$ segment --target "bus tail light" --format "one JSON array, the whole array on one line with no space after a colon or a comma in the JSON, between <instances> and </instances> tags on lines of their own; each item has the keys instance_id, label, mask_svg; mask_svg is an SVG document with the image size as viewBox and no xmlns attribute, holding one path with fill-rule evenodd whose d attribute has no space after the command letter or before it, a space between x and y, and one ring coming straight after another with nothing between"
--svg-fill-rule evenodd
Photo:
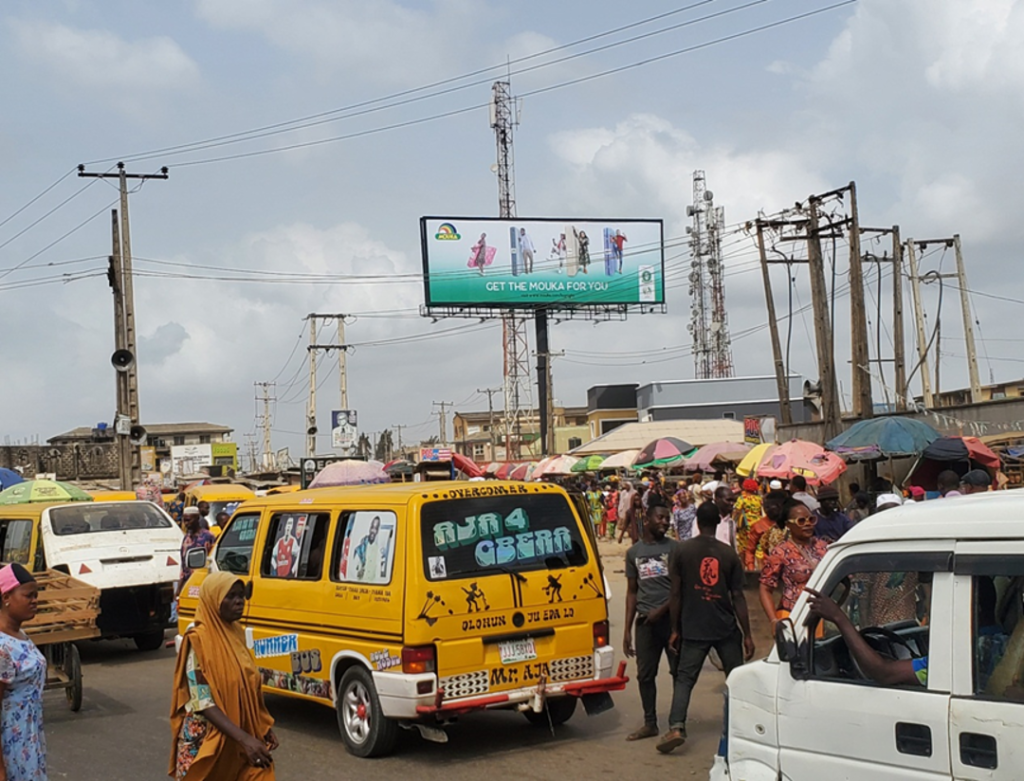
<instances>
[{"instance_id":1,"label":"bus tail light","mask_svg":"<svg viewBox=\"0 0 1024 781\"><path fill-rule=\"evenodd\" d=\"M403 647L401 656L403 673L412 674L432 673L436 671L436 655L435 646L428 646Z\"/></svg>"},{"instance_id":2,"label":"bus tail light","mask_svg":"<svg viewBox=\"0 0 1024 781\"><path fill-rule=\"evenodd\" d=\"M594 647L595 649L609 646L609 624L607 621L595 622L593 628Z\"/></svg>"}]
</instances>

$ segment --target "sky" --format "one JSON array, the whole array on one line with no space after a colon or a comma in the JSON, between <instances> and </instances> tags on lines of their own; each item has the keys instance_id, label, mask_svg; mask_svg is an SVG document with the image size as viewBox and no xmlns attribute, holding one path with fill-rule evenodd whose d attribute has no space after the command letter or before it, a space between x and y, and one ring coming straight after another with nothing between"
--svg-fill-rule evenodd
<instances>
[{"instance_id":1,"label":"sky","mask_svg":"<svg viewBox=\"0 0 1024 781\"><path fill-rule=\"evenodd\" d=\"M1024 282L1013 264L1024 233L1014 175L1024 161L1017 133L1024 111L1024 1L864 0L829 9L837 0L717 0L609 2L329 0L193 0L183 3L10 0L0 13L0 96L6 109L0 137L4 187L0 189L0 441L25 441L113 419L113 309L105 275L115 183L75 176L76 165L107 172L121 159L137 174L169 167L169 179L148 181L130 196L142 422L207 421L231 425L239 442L256 427L255 382L274 382L273 447L302 453L307 377L308 312L346 312L349 397L364 432L402 426L406 443L438 432L433 402L450 401L457 410L487 409L482 389L502 385L500 323L424 318L418 219L424 215L496 216L495 143L486 108L492 81L509 76L523 107L514 145L519 216L655 218L665 220L668 313L603 323L555 321L551 334L556 402L582 406L592 384L692 379L685 234L693 171L702 169L730 228L724 243L727 306L737 375L765 375L772 371L764 298L754 247L743 223L856 180L862 225L901 226L903 238L962 237L983 382L1024 376L1016 323L1024 305ZM773 271L777 308L798 312L783 330L793 371L816 378L806 272L795 265L792 301L782 267ZM964 387L967 377L959 293L945 286L939 343L942 388ZM887 281L869 271L867 304L874 357L892 355ZM849 311L839 278L835 315L840 384L849 404ZM339 407L336 358L320 358L319 429L328 433L330 409ZM939 248L923 259L922 271L953 272L952 254ZM924 293L932 332L940 293L934 283ZM891 370L883 363L875 400L891 388ZM914 348L908 299L907 351ZM884 245L867 241L864 250L881 255Z\"/></svg>"}]
</instances>

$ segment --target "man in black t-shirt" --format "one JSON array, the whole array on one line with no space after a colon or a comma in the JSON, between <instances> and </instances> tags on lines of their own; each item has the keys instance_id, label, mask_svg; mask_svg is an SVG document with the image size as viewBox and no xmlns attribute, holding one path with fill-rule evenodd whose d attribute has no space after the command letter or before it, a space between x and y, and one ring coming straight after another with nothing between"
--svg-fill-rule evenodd
<instances>
[{"instance_id":1,"label":"man in black t-shirt","mask_svg":"<svg viewBox=\"0 0 1024 781\"><path fill-rule=\"evenodd\" d=\"M700 535L679 545L670 558L670 616L673 631L668 645L679 654L668 730L656 747L662 753L670 752L685 742L687 713L691 694L709 651L714 648L721 659L726 675L752 657L755 650L750 630L748 610L743 590L743 567L738 555L732 547L716 539L716 531L721 519L718 507L712 502L706 502L698 508L696 520Z\"/></svg>"}]
</instances>

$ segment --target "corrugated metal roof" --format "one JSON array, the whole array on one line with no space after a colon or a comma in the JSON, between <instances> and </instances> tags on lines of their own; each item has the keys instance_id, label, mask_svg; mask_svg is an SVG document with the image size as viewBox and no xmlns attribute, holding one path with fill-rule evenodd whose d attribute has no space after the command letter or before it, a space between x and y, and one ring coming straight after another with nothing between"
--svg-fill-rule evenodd
<instances>
[{"instance_id":1,"label":"corrugated metal roof","mask_svg":"<svg viewBox=\"0 0 1024 781\"><path fill-rule=\"evenodd\" d=\"M676 437L698 447L714 442L725 441L743 441L743 421L724 419L710 420L679 420L626 423L570 452L577 457L592 454L603 454L607 455L631 449L640 449L653 440L668 436Z\"/></svg>"},{"instance_id":2,"label":"corrugated metal roof","mask_svg":"<svg viewBox=\"0 0 1024 781\"><path fill-rule=\"evenodd\" d=\"M188 423L154 424L143 423L149 436L187 435L192 434L229 434L233 431L232 427L202 422ZM51 443L58 440L73 439L91 439L93 429L90 427L78 427L70 431L52 437L47 441ZM113 424L108 429L111 436L113 435Z\"/></svg>"}]
</instances>

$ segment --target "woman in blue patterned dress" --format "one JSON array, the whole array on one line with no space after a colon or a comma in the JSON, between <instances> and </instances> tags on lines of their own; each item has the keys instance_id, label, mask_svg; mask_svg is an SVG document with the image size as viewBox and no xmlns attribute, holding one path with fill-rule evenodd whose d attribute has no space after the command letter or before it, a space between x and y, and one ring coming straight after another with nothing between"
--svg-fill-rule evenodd
<instances>
[{"instance_id":1,"label":"woman in blue patterned dress","mask_svg":"<svg viewBox=\"0 0 1024 781\"><path fill-rule=\"evenodd\" d=\"M42 719L43 715L42 694L46 676L46 661L36 646L21 630L22 623L35 617L37 609L38 586L30 573L21 564L13 563L0 570L0 698L0 741L2 745L2 765L0 769L0 781L46 781L46 750Z\"/></svg>"}]
</instances>

